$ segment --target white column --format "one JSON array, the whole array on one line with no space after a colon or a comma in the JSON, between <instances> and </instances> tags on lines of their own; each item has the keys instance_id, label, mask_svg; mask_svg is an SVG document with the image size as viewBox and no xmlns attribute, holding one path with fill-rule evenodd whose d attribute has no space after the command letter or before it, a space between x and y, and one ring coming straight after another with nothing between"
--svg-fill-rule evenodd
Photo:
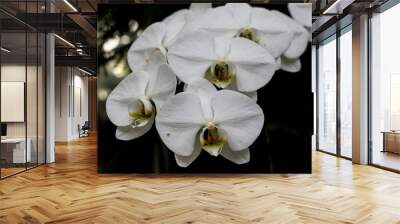
<instances>
[{"instance_id":1,"label":"white column","mask_svg":"<svg viewBox=\"0 0 400 224\"><path fill-rule=\"evenodd\" d=\"M55 161L55 147L54 143L55 129L55 68L55 59L54 50L55 46L54 39L54 34L47 34L46 39L46 46L47 50L46 55L47 66L46 77L46 87L47 85L46 94L46 116L47 114L46 121L46 141L47 145L46 152L46 163L51 163Z\"/></svg>"},{"instance_id":2,"label":"white column","mask_svg":"<svg viewBox=\"0 0 400 224\"><path fill-rule=\"evenodd\" d=\"M353 66L352 92L353 97L352 104L352 159L354 163L363 164L368 164L368 15L363 15L353 20L352 29L353 32L352 37L352 51L353 49L352 62Z\"/></svg>"},{"instance_id":3,"label":"white column","mask_svg":"<svg viewBox=\"0 0 400 224\"><path fill-rule=\"evenodd\" d=\"M55 162L55 146L54 142L55 130L55 46L54 35L51 33L46 34L46 163L50 163ZM47 12L54 12L54 7L51 1L46 1Z\"/></svg>"}]
</instances>

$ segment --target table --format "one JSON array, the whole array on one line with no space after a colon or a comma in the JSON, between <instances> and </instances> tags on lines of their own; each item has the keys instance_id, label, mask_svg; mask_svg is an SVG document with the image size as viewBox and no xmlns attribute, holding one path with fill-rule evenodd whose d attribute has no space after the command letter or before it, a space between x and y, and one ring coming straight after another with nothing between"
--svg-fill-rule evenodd
<instances>
[{"instance_id":1,"label":"table","mask_svg":"<svg viewBox=\"0 0 400 224\"><path fill-rule=\"evenodd\" d=\"M400 154L400 131L384 131L383 134L383 151L381 152L390 152L398 154Z\"/></svg>"},{"instance_id":2,"label":"table","mask_svg":"<svg viewBox=\"0 0 400 224\"><path fill-rule=\"evenodd\" d=\"M8 138L4 139L1 139L1 144L2 150L1 154L2 158L11 163L22 163L31 162L31 147L32 143L30 138L24 139L26 138ZM26 142L28 143L25 152L25 148Z\"/></svg>"}]
</instances>

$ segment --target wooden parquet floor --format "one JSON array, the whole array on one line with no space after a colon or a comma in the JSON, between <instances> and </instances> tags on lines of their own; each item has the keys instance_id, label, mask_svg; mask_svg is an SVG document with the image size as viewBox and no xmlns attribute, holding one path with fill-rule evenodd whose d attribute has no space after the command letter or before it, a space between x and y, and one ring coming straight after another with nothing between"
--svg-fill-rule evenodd
<instances>
[{"instance_id":1,"label":"wooden parquet floor","mask_svg":"<svg viewBox=\"0 0 400 224\"><path fill-rule=\"evenodd\" d=\"M216 175L188 176L152 176L121 174L96 174L96 140L94 136L74 142L57 144L57 163L40 167L7 179L0 181L0 223L121 223L210 223L214 224L239 223L366 223L376 224L400 223L400 175L368 166L352 165L350 161L336 158L316 151L313 155L313 175Z\"/></svg>"}]
</instances>

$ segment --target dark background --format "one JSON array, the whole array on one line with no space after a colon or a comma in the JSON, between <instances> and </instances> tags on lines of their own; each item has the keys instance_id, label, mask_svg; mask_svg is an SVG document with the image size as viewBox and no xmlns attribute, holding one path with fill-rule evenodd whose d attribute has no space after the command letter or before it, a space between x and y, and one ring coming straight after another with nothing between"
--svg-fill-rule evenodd
<instances>
[{"instance_id":1,"label":"dark background","mask_svg":"<svg viewBox=\"0 0 400 224\"><path fill-rule=\"evenodd\" d=\"M162 19L180 9L190 7L186 4L133 4L129 5L98 5L98 85L99 90L98 109L98 172L103 173L238 173L311 173L311 138L313 126L313 99L311 89L311 43L301 58L302 70L297 73L290 73L278 70L271 81L264 87L258 90L258 104L263 108L265 119L265 125L260 135L254 144L250 146L251 157L249 164L237 165L220 156L214 158L204 151L188 168L181 168L176 165L174 154L164 146L158 135L155 126L142 137L129 141L120 141L115 138L116 127L109 121L105 111L105 98L100 96L100 91L110 91L124 78L111 74L117 63L124 64L126 75L130 72L126 64L126 52L131 44L119 46L111 52L103 52L102 47L104 41L113 36L127 34L133 39L136 38L137 32L129 29L133 19L139 23L139 30L143 30L149 25ZM275 9L289 15L286 5L270 5L262 4L257 6L269 9Z\"/></svg>"}]
</instances>

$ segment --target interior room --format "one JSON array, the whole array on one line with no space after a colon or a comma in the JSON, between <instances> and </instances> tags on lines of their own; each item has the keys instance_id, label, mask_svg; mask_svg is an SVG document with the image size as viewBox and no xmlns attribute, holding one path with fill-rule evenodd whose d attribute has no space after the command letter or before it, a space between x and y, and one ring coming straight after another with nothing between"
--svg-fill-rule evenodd
<instances>
[{"instance_id":1,"label":"interior room","mask_svg":"<svg viewBox=\"0 0 400 224\"><path fill-rule=\"evenodd\" d=\"M1 158L0 165L2 178L33 168L45 162L45 76L44 72L45 60L45 36L32 28L28 28L22 24L16 23L13 30L2 29L1 36L1 42L2 48L0 60L1 60L1 153ZM1 13L3 19L7 18L7 14Z\"/></svg>"},{"instance_id":2,"label":"interior room","mask_svg":"<svg viewBox=\"0 0 400 224\"><path fill-rule=\"evenodd\" d=\"M177 4L167 7L156 1L118 0L1 0L0 5L0 119L1 126L0 163L0 223L293 223L400 223L400 98L400 64L397 54L400 50L400 31L397 27L400 20L400 4L398 0L314 0L290 1L292 6L281 0L248 1L252 10L258 7L277 9L295 22L290 25L273 20L259 23L260 27L272 27L271 36L282 34L281 26L290 27L290 38L298 37L307 43L305 48L310 57L305 63L298 58L291 60L284 54L272 58L271 62L290 71L305 69L311 74L288 72L271 78L272 82L280 80L288 85L272 90L286 93L267 95L271 89L257 89L256 94L244 91L248 106L260 101L267 105L274 105L273 109L264 111L264 123L269 124L260 131L268 144L254 146L266 150L264 154L252 154L251 159L265 159L265 164L256 165L271 173L238 172L224 173L200 172L177 173L159 172L147 173L131 169L129 162L133 161L157 171L166 171L181 159L181 165L192 159L193 154L184 156L168 151L167 146L189 138L184 136L167 143L160 141L176 132L157 133L159 126L168 123L167 119L160 121L158 107L149 95L137 97L138 102L124 111L112 110L118 115L130 116L131 120L122 120L120 126L110 123L106 103L113 91L109 86L117 86L132 73L127 54L131 47L152 23L167 11L181 7L182 24L194 25L186 21L196 14L192 10L204 10L204 5ZM195 133L195 144L229 142L226 132L218 132L217 124L211 122ZM137 5L138 3L155 4L160 12L137 10L128 15L104 13L99 17L99 7L108 8ZM280 169L278 162L272 166L273 156L285 162L292 161L307 164L310 172L272 172ZM311 80L305 84L312 91L305 95L311 107L303 107L292 87L304 79ZM142 124L153 125L143 143L135 145L135 140L120 140L130 134L137 136L130 128L143 128ZM306 149L309 160L299 156L300 146L288 149L283 147L291 142L294 136L311 146ZM242 29L234 38L245 38L261 46L258 30L248 28L244 34ZM171 54L180 50L188 54L194 51L169 48L162 42L150 55ZM291 6L311 11L303 19L311 22L311 26L294 19L296 15ZM230 162L235 159L249 159L242 155L235 157L229 154L231 161L220 162L221 166L240 168L242 164ZM290 118L278 120L287 125L282 127L272 122L274 116L285 114ZM206 154L204 166L220 164L211 155ZM200 111L203 115L208 113L203 106L210 101L199 98ZM105 167L124 161L112 172L104 172ZM281 141L276 141L276 136L267 134L278 129L282 132ZM189 127L193 123L177 122L176 129ZM238 132L252 126L239 121ZM158 149L162 150L154 157L140 157ZM243 108L230 105L222 111L237 111ZM124 19L127 25L118 27L116 17ZM145 92L153 87L149 78L143 88ZM227 7L223 1L207 11L207 15L218 6ZM294 114L300 112L310 114L300 119ZM307 127L298 125L307 120L314 120ZM144 14L151 16L139 20L133 19ZM186 83L179 79L183 90L187 91ZM207 68L207 76L212 73L213 64ZM214 15L223 20L224 11ZM142 87L123 89L128 93ZM217 156L225 149L218 145ZM113 141L106 141L105 131ZM179 107L173 103L168 111ZM131 99L121 98L115 104ZM281 46L283 39L273 44ZM230 78L239 76L228 72ZM203 59L199 56L192 65ZM289 45L282 50L288 53ZM264 145L277 147L272 150ZM196 100L186 100L188 104ZM160 34L163 28L154 33Z\"/></svg>"}]
</instances>

